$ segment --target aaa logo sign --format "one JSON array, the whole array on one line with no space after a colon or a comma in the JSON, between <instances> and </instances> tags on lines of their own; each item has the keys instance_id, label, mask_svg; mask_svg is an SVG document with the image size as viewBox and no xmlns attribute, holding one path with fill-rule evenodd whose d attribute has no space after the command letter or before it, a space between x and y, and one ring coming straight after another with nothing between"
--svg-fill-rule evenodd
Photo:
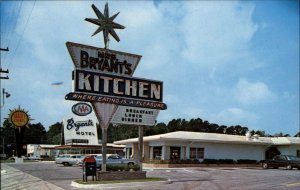
<instances>
[{"instance_id":1,"label":"aaa logo sign","mask_svg":"<svg viewBox=\"0 0 300 190\"><path fill-rule=\"evenodd\" d=\"M72 106L72 112L77 115L80 116L85 116L91 113L92 112L92 108L89 104L85 103L78 103Z\"/></svg>"}]
</instances>

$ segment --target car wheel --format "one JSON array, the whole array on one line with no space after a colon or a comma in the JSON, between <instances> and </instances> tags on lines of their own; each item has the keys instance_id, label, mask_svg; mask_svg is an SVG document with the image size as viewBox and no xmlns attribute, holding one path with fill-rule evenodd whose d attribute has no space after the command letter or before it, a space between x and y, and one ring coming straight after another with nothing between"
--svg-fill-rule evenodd
<instances>
[{"instance_id":1,"label":"car wheel","mask_svg":"<svg viewBox=\"0 0 300 190\"><path fill-rule=\"evenodd\" d=\"M63 163L64 166L68 166L69 164L66 162Z\"/></svg>"},{"instance_id":2,"label":"car wheel","mask_svg":"<svg viewBox=\"0 0 300 190\"><path fill-rule=\"evenodd\" d=\"M135 164L131 162L127 164L129 165L127 166L133 166Z\"/></svg>"},{"instance_id":3,"label":"car wheel","mask_svg":"<svg viewBox=\"0 0 300 190\"><path fill-rule=\"evenodd\" d=\"M291 165L287 165L286 169L288 170L292 170L292 166Z\"/></svg>"},{"instance_id":4,"label":"car wheel","mask_svg":"<svg viewBox=\"0 0 300 190\"><path fill-rule=\"evenodd\" d=\"M267 163L263 163L262 166L263 169L268 169L268 167L269 167Z\"/></svg>"}]
</instances>

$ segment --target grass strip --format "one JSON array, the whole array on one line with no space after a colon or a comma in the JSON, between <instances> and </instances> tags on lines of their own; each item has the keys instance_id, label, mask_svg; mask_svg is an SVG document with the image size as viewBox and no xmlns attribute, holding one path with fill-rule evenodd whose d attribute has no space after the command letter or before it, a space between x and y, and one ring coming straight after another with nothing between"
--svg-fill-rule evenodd
<instances>
[{"instance_id":1,"label":"grass strip","mask_svg":"<svg viewBox=\"0 0 300 190\"><path fill-rule=\"evenodd\" d=\"M152 182L161 181L165 181L168 179L164 178L147 178L145 179L140 179L124 180L111 180L95 181L90 181L88 180L87 182L82 180L75 180L76 183L83 184L109 184L120 183L124 183L141 182Z\"/></svg>"}]
</instances>

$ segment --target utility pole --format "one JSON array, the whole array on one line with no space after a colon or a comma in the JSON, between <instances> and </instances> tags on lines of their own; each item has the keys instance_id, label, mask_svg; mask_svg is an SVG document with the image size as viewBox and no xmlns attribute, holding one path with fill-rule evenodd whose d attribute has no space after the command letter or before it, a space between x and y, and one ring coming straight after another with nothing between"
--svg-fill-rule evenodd
<instances>
[{"instance_id":1,"label":"utility pole","mask_svg":"<svg viewBox=\"0 0 300 190\"><path fill-rule=\"evenodd\" d=\"M8 76L4 77L1 76L1 73L5 73L8 74L9 72L9 70L2 70L1 61L0 62L0 79L5 79L9 79ZM0 51L9 51L8 46L6 49L2 48L0 48ZM0 81L0 89L1 87L1 80Z\"/></svg>"},{"instance_id":2,"label":"utility pole","mask_svg":"<svg viewBox=\"0 0 300 190\"><path fill-rule=\"evenodd\" d=\"M8 76L2 77L1 74L4 73L8 74L9 73L8 69L6 70L2 70L1 58L0 61L0 91L1 89L1 79L9 79L9 77ZM2 111L2 107L0 104L0 127L4 127L2 125L2 116L1 109ZM3 154L5 154L5 150L4 146L5 148L4 140L4 136L3 139L3 145L2 143L3 149ZM9 51L8 46L6 49L2 48L0 48L0 51L7 51L7 52ZM4 96L4 93L1 95ZM2 94L2 91L1 92ZM4 104L3 105L4 107Z\"/></svg>"}]
</instances>

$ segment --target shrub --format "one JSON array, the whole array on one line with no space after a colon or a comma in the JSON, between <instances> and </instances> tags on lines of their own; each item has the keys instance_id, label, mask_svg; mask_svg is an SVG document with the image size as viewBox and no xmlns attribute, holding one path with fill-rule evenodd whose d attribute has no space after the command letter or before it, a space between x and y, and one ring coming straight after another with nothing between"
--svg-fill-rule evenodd
<instances>
[{"instance_id":1,"label":"shrub","mask_svg":"<svg viewBox=\"0 0 300 190\"><path fill-rule=\"evenodd\" d=\"M107 171L121 171L125 170L125 166L119 165L107 165L107 169L106 167Z\"/></svg>"},{"instance_id":2,"label":"shrub","mask_svg":"<svg viewBox=\"0 0 300 190\"><path fill-rule=\"evenodd\" d=\"M205 164L218 164L218 160L216 159L204 159L202 163Z\"/></svg>"},{"instance_id":3,"label":"shrub","mask_svg":"<svg viewBox=\"0 0 300 190\"><path fill-rule=\"evenodd\" d=\"M187 160L149 160L144 162L144 163L159 164L198 164L200 163L199 160L195 159L193 160L189 160L189 159Z\"/></svg>"},{"instance_id":4,"label":"shrub","mask_svg":"<svg viewBox=\"0 0 300 190\"><path fill-rule=\"evenodd\" d=\"M218 162L218 164L233 164L237 162L232 159L219 159Z\"/></svg>"},{"instance_id":5,"label":"shrub","mask_svg":"<svg viewBox=\"0 0 300 190\"><path fill-rule=\"evenodd\" d=\"M140 166L138 165L133 165L132 168L134 171L139 171L140 170Z\"/></svg>"},{"instance_id":6,"label":"shrub","mask_svg":"<svg viewBox=\"0 0 300 190\"><path fill-rule=\"evenodd\" d=\"M132 170L132 166L130 166L126 165L125 167L124 165L124 171L130 171L131 168Z\"/></svg>"},{"instance_id":7,"label":"shrub","mask_svg":"<svg viewBox=\"0 0 300 190\"><path fill-rule=\"evenodd\" d=\"M256 164L257 162L257 160L244 159L241 159L237 160L237 163L240 164Z\"/></svg>"}]
</instances>

